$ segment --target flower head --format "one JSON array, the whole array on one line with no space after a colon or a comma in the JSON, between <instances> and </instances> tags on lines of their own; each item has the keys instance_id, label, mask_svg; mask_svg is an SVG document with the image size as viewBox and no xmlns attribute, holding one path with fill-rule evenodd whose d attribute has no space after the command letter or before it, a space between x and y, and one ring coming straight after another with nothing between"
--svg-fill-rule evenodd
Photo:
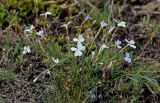
<instances>
[{"instance_id":1,"label":"flower head","mask_svg":"<svg viewBox=\"0 0 160 103\"><path fill-rule=\"evenodd\" d=\"M83 41L84 43L85 38L84 40L83 35L79 35L78 38L73 38L73 41L78 43L79 44L80 42L80 45Z\"/></svg>"},{"instance_id":2,"label":"flower head","mask_svg":"<svg viewBox=\"0 0 160 103\"><path fill-rule=\"evenodd\" d=\"M55 59L54 57L51 57L52 61L56 64L58 64L60 62L58 58Z\"/></svg>"},{"instance_id":3,"label":"flower head","mask_svg":"<svg viewBox=\"0 0 160 103\"><path fill-rule=\"evenodd\" d=\"M130 55L129 57L129 53L126 52L124 59L126 62L131 63L131 60L132 62Z\"/></svg>"},{"instance_id":4,"label":"flower head","mask_svg":"<svg viewBox=\"0 0 160 103\"><path fill-rule=\"evenodd\" d=\"M81 44L83 43L77 43L77 49L76 47L72 47L71 50L74 51L74 55L75 57L80 56L82 55L82 51L85 51L86 47Z\"/></svg>"},{"instance_id":5,"label":"flower head","mask_svg":"<svg viewBox=\"0 0 160 103\"><path fill-rule=\"evenodd\" d=\"M23 54L30 53L31 51L29 46L24 46Z\"/></svg>"},{"instance_id":6,"label":"flower head","mask_svg":"<svg viewBox=\"0 0 160 103\"><path fill-rule=\"evenodd\" d=\"M115 42L115 46L120 49L121 48L123 48L119 45L121 45L121 41L120 40L116 40Z\"/></svg>"},{"instance_id":7,"label":"flower head","mask_svg":"<svg viewBox=\"0 0 160 103\"><path fill-rule=\"evenodd\" d=\"M108 45L103 44L101 45L100 46L100 50L102 50L110 47L106 46Z\"/></svg>"},{"instance_id":8,"label":"flower head","mask_svg":"<svg viewBox=\"0 0 160 103\"><path fill-rule=\"evenodd\" d=\"M133 40L128 41L126 38L125 40L128 44L129 46L135 49L136 48L135 43L135 41Z\"/></svg>"},{"instance_id":9,"label":"flower head","mask_svg":"<svg viewBox=\"0 0 160 103\"><path fill-rule=\"evenodd\" d=\"M36 34L41 37L43 37L44 32L45 31L41 30L36 33Z\"/></svg>"},{"instance_id":10,"label":"flower head","mask_svg":"<svg viewBox=\"0 0 160 103\"><path fill-rule=\"evenodd\" d=\"M103 20L101 23L101 27L103 28L107 26L107 23Z\"/></svg>"},{"instance_id":11,"label":"flower head","mask_svg":"<svg viewBox=\"0 0 160 103\"><path fill-rule=\"evenodd\" d=\"M118 21L118 27L122 27L126 28L126 23L124 21L120 21L119 23Z\"/></svg>"},{"instance_id":12,"label":"flower head","mask_svg":"<svg viewBox=\"0 0 160 103\"><path fill-rule=\"evenodd\" d=\"M36 27L32 25L31 26L30 28L25 30L27 32L32 33L32 30Z\"/></svg>"}]
</instances>

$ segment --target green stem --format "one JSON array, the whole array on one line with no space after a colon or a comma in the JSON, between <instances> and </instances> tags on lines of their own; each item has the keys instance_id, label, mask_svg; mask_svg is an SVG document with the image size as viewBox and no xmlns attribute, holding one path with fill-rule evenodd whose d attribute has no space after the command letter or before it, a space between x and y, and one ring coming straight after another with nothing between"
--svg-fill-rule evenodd
<instances>
[{"instance_id":1,"label":"green stem","mask_svg":"<svg viewBox=\"0 0 160 103\"><path fill-rule=\"evenodd\" d=\"M116 28L112 35L111 42L113 40L116 35L116 33L118 29L118 27L116 27Z\"/></svg>"},{"instance_id":2,"label":"green stem","mask_svg":"<svg viewBox=\"0 0 160 103\"><path fill-rule=\"evenodd\" d=\"M93 41L92 42L90 48L89 46L89 51L90 51L92 47L95 40L96 40L102 29L102 27L100 27L96 35L95 36Z\"/></svg>"},{"instance_id":3,"label":"green stem","mask_svg":"<svg viewBox=\"0 0 160 103\"><path fill-rule=\"evenodd\" d=\"M119 52L120 53L129 46L127 44L126 46L122 48Z\"/></svg>"}]
</instances>

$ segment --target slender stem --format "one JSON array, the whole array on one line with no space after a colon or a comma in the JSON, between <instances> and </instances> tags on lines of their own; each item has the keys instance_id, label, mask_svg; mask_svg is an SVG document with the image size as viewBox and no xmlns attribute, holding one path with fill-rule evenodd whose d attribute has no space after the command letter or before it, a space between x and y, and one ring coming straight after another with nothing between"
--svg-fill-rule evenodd
<instances>
[{"instance_id":1,"label":"slender stem","mask_svg":"<svg viewBox=\"0 0 160 103\"><path fill-rule=\"evenodd\" d=\"M102 29L102 27L100 27L96 35L95 36L93 41L92 42L90 48L89 46L89 51L90 51L92 47L95 40L96 40Z\"/></svg>"},{"instance_id":2,"label":"slender stem","mask_svg":"<svg viewBox=\"0 0 160 103\"><path fill-rule=\"evenodd\" d=\"M117 57L122 51L128 47L128 45L127 45L121 49L117 54L118 55L116 55L109 60L111 60Z\"/></svg>"},{"instance_id":3,"label":"slender stem","mask_svg":"<svg viewBox=\"0 0 160 103\"><path fill-rule=\"evenodd\" d=\"M113 40L116 35L117 29L118 31L118 27L117 26L113 34L112 35L111 42Z\"/></svg>"},{"instance_id":4,"label":"slender stem","mask_svg":"<svg viewBox=\"0 0 160 103\"><path fill-rule=\"evenodd\" d=\"M102 29L102 27L100 27L100 28L95 36L95 39L98 37Z\"/></svg>"},{"instance_id":5,"label":"slender stem","mask_svg":"<svg viewBox=\"0 0 160 103\"><path fill-rule=\"evenodd\" d=\"M105 39L109 34L108 32L102 39L103 42Z\"/></svg>"},{"instance_id":6,"label":"slender stem","mask_svg":"<svg viewBox=\"0 0 160 103\"><path fill-rule=\"evenodd\" d=\"M119 52L120 53L125 49L128 47L128 43L126 46L122 48Z\"/></svg>"}]
</instances>

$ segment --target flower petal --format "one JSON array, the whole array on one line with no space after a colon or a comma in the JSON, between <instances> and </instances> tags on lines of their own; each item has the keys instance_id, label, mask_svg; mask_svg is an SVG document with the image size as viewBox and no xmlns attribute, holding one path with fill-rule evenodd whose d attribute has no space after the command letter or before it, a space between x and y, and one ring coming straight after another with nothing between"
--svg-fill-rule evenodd
<instances>
[{"instance_id":1,"label":"flower petal","mask_svg":"<svg viewBox=\"0 0 160 103\"><path fill-rule=\"evenodd\" d=\"M110 48L106 45L104 44L101 46L103 48L101 49Z\"/></svg>"},{"instance_id":2,"label":"flower petal","mask_svg":"<svg viewBox=\"0 0 160 103\"><path fill-rule=\"evenodd\" d=\"M131 45L129 46L135 49L137 47L135 45Z\"/></svg>"},{"instance_id":3,"label":"flower petal","mask_svg":"<svg viewBox=\"0 0 160 103\"><path fill-rule=\"evenodd\" d=\"M44 13L47 15L51 15L53 13L49 12Z\"/></svg>"},{"instance_id":4,"label":"flower petal","mask_svg":"<svg viewBox=\"0 0 160 103\"><path fill-rule=\"evenodd\" d=\"M78 40L80 42L84 42L84 40L83 35L79 35Z\"/></svg>"},{"instance_id":5,"label":"flower petal","mask_svg":"<svg viewBox=\"0 0 160 103\"><path fill-rule=\"evenodd\" d=\"M73 48L72 46L71 51L76 51L78 49L74 47Z\"/></svg>"},{"instance_id":6,"label":"flower petal","mask_svg":"<svg viewBox=\"0 0 160 103\"><path fill-rule=\"evenodd\" d=\"M35 26L31 25L31 29L30 27L31 30L35 28Z\"/></svg>"},{"instance_id":7,"label":"flower petal","mask_svg":"<svg viewBox=\"0 0 160 103\"><path fill-rule=\"evenodd\" d=\"M84 46L83 46L81 42L78 42L77 45L77 49L81 51L83 51L87 48Z\"/></svg>"},{"instance_id":8,"label":"flower petal","mask_svg":"<svg viewBox=\"0 0 160 103\"><path fill-rule=\"evenodd\" d=\"M135 44L135 41L134 40L130 40L130 44Z\"/></svg>"},{"instance_id":9,"label":"flower petal","mask_svg":"<svg viewBox=\"0 0 160 103\"><path fill-rule=\"evenodd\" d=\"M129 63L131 63L131 58L125 58L125 61Z\"/></svg>"},{"instance_id":10,"label":"flower petal","mask_svg":"<svg viewBox=\"0 0 160 103\"><path fill-rule=\"evenodd\" d=\"M126 28L125 22L123 21L119 22L118 25L119 27L123 27Z\"/></svg>"},{"instance_id":11,"label":"flower petal","mask_svg":"<svg viewBox=\"0 0 160 103\"><path fill-rule=\"evenodd\" d=\"M81 42L84 42L85 39L83 38L79 38L80 43Z\"/></svg>"},{"instance_id":12,"label":"flower petal","mask_svg":"<svg viewBox=\"0 0 160 103\"><path fill-rule=\"evenodd\" d=\"M84 46L82 46L78 49L81 51L85 51L86 47Z\"/></svg>"},{"instance_id":13,"label":"flower petal","mask_svg":"<svg viewBox=\"0 0 160 103\"><path fill-rule=\"evenodd\" d=\"M74 56L77 56L75 57L80 56L82 55L82 52L79 50L77 50L76 52L75 50Z\"/></svg>"},{"instance_id":14,"label":"flower petal","mask_svg":"<svg viewBox=\"0 0 160 103\"><path fill-rule=\"evenodd\" d=\"M57 57L56 59L53 57L51 57L52 61L56 64L60 63L59 62L59 59Z\"/></svg>"},{"instance_id":15,"label":"flower petal","mask_svg":"<svg viewBox=\"0 0 160 103\"><path fill-rule=\"evenodd\" d=\"M126 54L126 57L131 57L128 55L130 54L126 52L125 56Z\"/></svg>"},{"instance_id":16,"label":"flower petal","mask_svg":"<svg viewBox=\"0 0 160 103\"><path fill-rule=\"evenodd\" d=\"M128 43L130 42L126 39L124 40Z\"/></svg>"},{"instance_id":17,"label":"flower petal","mask_svg":"<svg viewBox=\"0 0 160 103\"><path fill-rule=\"evenodd\" d=\"M80 41L76 38L73 38L74 43L75 42L76 42Z\"/></svg>"},{"instance_id":18,"label":"flower petal","mask_svg":"<svg viewBox=\"0 0 160 103\"><path fill-rule=\"evenodd\" d=\"M123 48L119 45L117 45L117 48L120 48L118 49Z\"/></svg>"}]
</instances>

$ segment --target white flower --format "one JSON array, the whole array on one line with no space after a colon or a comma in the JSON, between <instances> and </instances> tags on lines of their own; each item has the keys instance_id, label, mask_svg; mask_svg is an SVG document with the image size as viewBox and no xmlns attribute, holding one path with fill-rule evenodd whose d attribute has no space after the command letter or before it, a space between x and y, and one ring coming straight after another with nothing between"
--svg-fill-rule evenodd
<instances>
[{"instance_id":1,"label":"white flower","mask_svg":"<svg viewBox=\"0 0 160 103\"><path fill-rule=\"evenodd\" d=\"M43 14L40 14L40 16L44 16L47 17L47 15L51 15L53 13L49 12L47 12Z\"/></svg>"},{"instance_id":2,"label":"white flower","mask_svg":"<svg viewBox=\"0 0 160 103\"><path fill-rule=\"evenodd\" d=\"M135 44L135 41L133 40L128 41L126 38L125 40L128 44L129 46L135 49L137 47L133 44Z\"/></svg>"},{"instance_id":3,"label":"white flower","mask_svg":"<svg viewBox=\"0 0 160 103\"><path fill-rule=\"evenodd\" d=\"M85 38L84 40L83 35L79 35L78 38L73 38L73 41L78 43L79 44L80 42L80 45L83 41L84 43Z\"/></svg>"},{"instance_id":4,"label":"white flower","mask_svg":"<svg viewBox=\"0 0 160 103\"><path fill-rule=\"evenodd\" d=\"M103 20L101 23L101 27L103 28L107 26L107 23Z\"/></svg>"},{"instance_id":5,"label":"white flower","mask_svg":"<svg viewBox=\"0 0 160 103\"><path fill-rule=\"evenodd\" d=\"M25 30L27 32L32 33L32 30L36 27L32 25L31 26L30 28Z\"/></svg>"},{"instance_id":6,"label":"white flower","mask_svg":"<svg viewBox=\"0 0 160 103\"><path fill-rule=\"evenodd\" d=\"M44 32L45 31L41 30L35 34L39 35L37 36L43 37Z\"/></svg>"},{"instance_id":7,"label":"white flower","mask_svg":"<svg viewBox=\"0 0 160 103\"><path fill-rule=\"evenodd\" d=\"M93 51L91 52L92 58L95 56L95 51Z\"/></svg>"},{"instance_id":8,"label":"white flower","mask_svg":"<svg viewBox=\"0 0 160 103\"><path fill-rule=\"evenodd\" d=\"M30 53L31 51L29 46L24 46L23 54Z\"/></svg>"},{"instance_id":9,"label":"white flower","mask_svg":"<svg viewBox=\"0 0 160 103\"><path fill-rule=\"evenodd\" d=\"M106 46L108 45L103 44L101 45L100 46L100 50L102 50L110 47Z\"/></svg>"},{"instance_id":10,"label":"white flower","mask_svg":"<svg viewBox=\"0 0 160 103\"><path fill-rule=\"evenodd\" d=\"M131 56L130 58L129 53L126 52L124 59L126 62L131 63Z\"/></svg>"},{"instance_id":11,"label":"white flower","mask_svg":"<svg viewBox=\"0 0 160 103\"><path fill-rule=\"evenodd\" d=\"M124 21L120 21L119 23L118 21L118 27L122 27L126 28L126 23Z\"/></svg>"},{"instance_id":12,"label":"white flower","mask_svg":"<svg viewBox=\"0 0 160 103\"><path fill-rule=\"evenodd\" d=\"M116 47L120 49L121 48L123 48L119 45L121 45L121 41L120 40L116 40L115 43Z\"/></svg>"},{"instance_id":13,"label":"white flower","mask_svg":"<svg viewBox=\"0 0 160 103\"><path fill-rule=\"evenodd\" d=\"M115 26L111 26L109 30L109 34L110 33L115 29Z\"/></svg>"},{"instance_id":14,"label":"white flower","mask_svg":"<svg viewBox=\"0 0 160 103\"><path fill-rule=\"evenodd\" d=\"M75 57L80 56L82 55L82 51L85 51L86 47L81 44L82 43L77 43L77 48L73 47L72 46L71 50L74 51L74 55Z\"/></svg>"},{"instance_id":15,"label":"white flower","mask_svg":"<svg viewBox=\"0 0 160 103\"><path fill-rule=\"evenodd\" d=\"M56 58L52 57L51 58L55 64L58 64L60 62L58 58L54 59Z\"/></svg>"}]
</instances>

